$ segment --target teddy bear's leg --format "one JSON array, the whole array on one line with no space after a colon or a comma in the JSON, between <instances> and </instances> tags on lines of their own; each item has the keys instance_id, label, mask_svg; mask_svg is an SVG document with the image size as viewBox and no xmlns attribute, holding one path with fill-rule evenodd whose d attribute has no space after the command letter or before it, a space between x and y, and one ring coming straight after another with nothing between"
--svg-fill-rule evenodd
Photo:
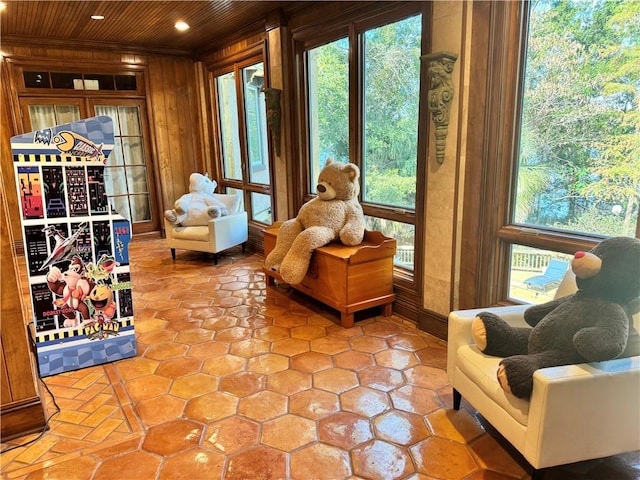
<instances>
[{"instance_id":1,"label":"teddy bear's leg","mask_svg":"<svg viewBox=\"0 0 640 480\"><path fill-rule=\"evenodd\" d=\"M295 219L291 219L284 222L278 231L275 247L265 259L265 268L274 271L279 271L282 260L291 247L295 239L303 229L303 225Z\"/></svg>"},{"instance_id":2,"label":"teddy bear's leg","mask_svg":"<svg viewBox=\"0 0 640 480\"><path fill-rule=\"evenodd\" d=\"M496 315L488 312L481 312L472 322L471 328L474 341L480 350L484 353L488 355L504 357L521 354L526 354L528 351L528 342L531 329L526 327L520 328L513 327Z\"/></svg>"},{"instance_id":3,"label":"teddy bear's leg","mask_svg":"<svg viewBox=\"0 0 640 480\"><path fill-rule=\"evenodd\" d=\"M502 389L520 398L529 398L533 388L533 375L535 371L541 368L571 364L576 362L576 356L567 352L555 351L546 351L527 355L517 355L506 358L501 361L497 373L497 377Z\"/></svg>"},{"instance_id":4,"label":"teddy bear's leg","mask_svg":"<svg viewBox=\"0 0 640 480\"><path fill-rule=\"evenodd\" d=\"M282 277L287 283L295 285L302 282L308 269L312 253L315 249L325 245L334 239L335 235L332 229L325 227L315 226L302 231L296 238L288 252L285 256L280 266L280 273Z\"/></svg>"},{"instance_id":5,"label":"teddy bear's leg","mask_svg":"<svg viewBox=\"0 0 640 480\"><path fill-rule=\"evenodd\" d=\"M165 218L170 222L175 224L176 222L177 224L177 215L175 211L173 210L166 210L164 213Z\"/></svg>"},{"instance_id":6,"label":"teddy bear's leg","mask_svg":"<svg viewBox=\"0 0 640 480\"><path fill-rule=\"evenodd\" d=\"M211 206L207 208L207 213L210 218L217 218L223 215L220 207L216 206Z\"/></svg>"}]
</instances>

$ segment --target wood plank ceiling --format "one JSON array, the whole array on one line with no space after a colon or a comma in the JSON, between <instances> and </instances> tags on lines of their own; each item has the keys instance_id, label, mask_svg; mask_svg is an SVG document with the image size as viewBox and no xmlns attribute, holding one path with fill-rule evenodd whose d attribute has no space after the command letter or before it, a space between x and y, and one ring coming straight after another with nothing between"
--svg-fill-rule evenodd
<instances>
[{"instance_id":1,"label":"wood plank ceiling","mask_svg":"<svg viewBox=\"0 0 640 480\"><path fill-rule=\"evenodd\" d=\"M279 1L234 1L228 0L180 1L45 1L4 0L6 7L0 14L0 42L13 40L43 43L78 42L100 45L131 47L191 54L208 50L249 28L263 25L268 15L281 9L291 12L303 10L311 2ZM184 21L191 26L186 32L180 32L173 25L178 21ZM105 20L91 20L91 15L103 15Z\"/></svg>"}]
</instances>

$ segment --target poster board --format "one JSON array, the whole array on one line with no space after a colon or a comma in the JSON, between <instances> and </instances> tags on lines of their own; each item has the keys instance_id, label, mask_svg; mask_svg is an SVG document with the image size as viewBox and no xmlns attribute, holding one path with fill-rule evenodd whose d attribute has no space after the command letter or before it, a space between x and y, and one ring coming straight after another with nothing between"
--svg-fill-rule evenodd
<instances>
[{"instance_id":1,"label":"poster board","mask_svg":"<svg viewBox=\"0 0 640 480\"><path fill-rule=\"evenodd\" d=\"M42 377L135 356L136 349L128 247L131 239L131 223L115 211L108 200L104 180L104 166L114 146L113 122L109 116L99 116L12 137L11 143L23 236L28 281L30 292L39 373Z\"/></svg>"}]
</instances>

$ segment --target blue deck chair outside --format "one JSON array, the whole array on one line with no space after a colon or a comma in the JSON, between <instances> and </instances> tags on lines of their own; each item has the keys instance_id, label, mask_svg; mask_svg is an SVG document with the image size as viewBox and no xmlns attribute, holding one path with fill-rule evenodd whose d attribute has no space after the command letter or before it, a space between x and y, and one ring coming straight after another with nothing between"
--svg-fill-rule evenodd
<instances>
[{"instance_id":1,"label":"blue deck chair outside","mask_svg":"<svg viewBox=\"0 0 640 480\"><path fill-rule=\"evenodd\" d=\"M525 279L524 283L528 289L540 291L546 293L548 290L558 286L565 274L569 266L569 262L555 259L552 259L545 270L542 275L538 275Z\"/></svg>"}]
</instances>

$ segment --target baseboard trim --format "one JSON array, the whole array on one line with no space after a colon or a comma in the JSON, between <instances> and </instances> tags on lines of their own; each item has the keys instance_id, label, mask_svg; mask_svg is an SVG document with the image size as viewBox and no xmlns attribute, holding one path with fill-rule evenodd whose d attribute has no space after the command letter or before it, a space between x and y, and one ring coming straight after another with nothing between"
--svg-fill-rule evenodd
<instances>
[{"instance_id":1,"label":"baseboard trim","mask_svg":"<svg viewBox=\"0 0 640 480\"><path fill-rule=\"evenodd\" d=\"M10 404L2 405L0 413L0 436L2 442L31 433L42 431L46 424L45 412L40 398L36 397L32 397Z\"/></svg>"}]
</instances>

